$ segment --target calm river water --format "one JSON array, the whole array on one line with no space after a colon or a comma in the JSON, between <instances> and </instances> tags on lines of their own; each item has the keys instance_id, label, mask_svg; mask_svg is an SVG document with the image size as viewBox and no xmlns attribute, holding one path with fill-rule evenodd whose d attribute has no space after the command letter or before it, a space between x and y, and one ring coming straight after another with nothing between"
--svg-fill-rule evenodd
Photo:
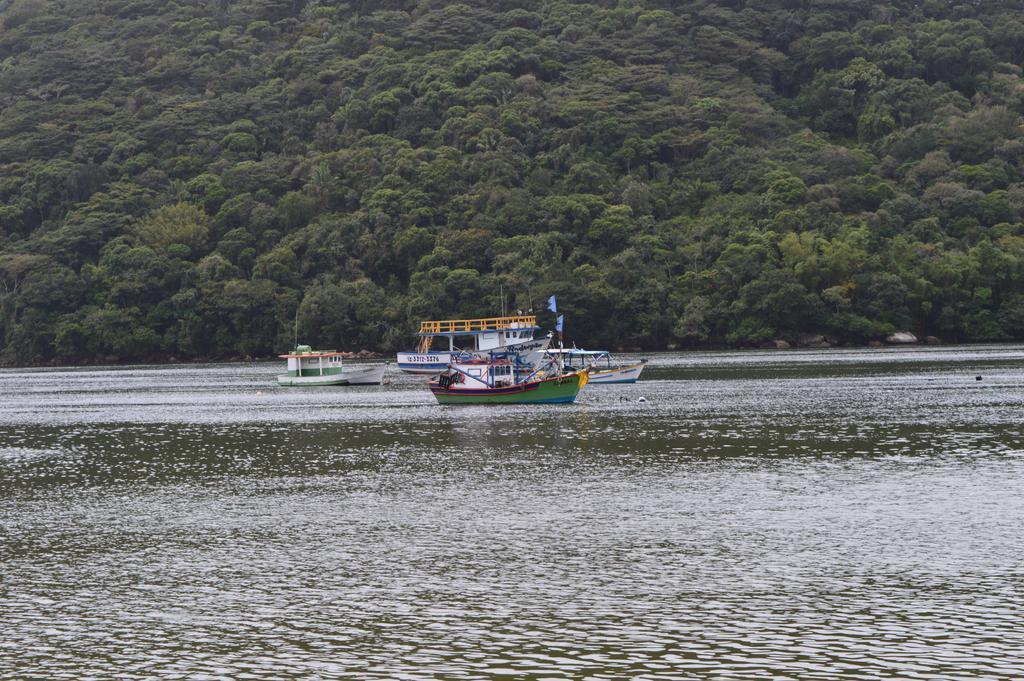
<instances>
[{"instance_id":1,"label":"calm river water","mask_svg":"<svg viewBox=\"0 0 1024 681\"><path fill-rule=\"evenodd\" d=\"M0 371L0 678L51 679L91 677L288 678L300 677L443 678L1021 678L1024 674L1024 347L993 347L667 354L654 356L642 382L632 386L588 386L575 406L439 408L419 378L398 376L391 385L365 388L278 389L273 364Z\"/></svg>"}]
</instances>

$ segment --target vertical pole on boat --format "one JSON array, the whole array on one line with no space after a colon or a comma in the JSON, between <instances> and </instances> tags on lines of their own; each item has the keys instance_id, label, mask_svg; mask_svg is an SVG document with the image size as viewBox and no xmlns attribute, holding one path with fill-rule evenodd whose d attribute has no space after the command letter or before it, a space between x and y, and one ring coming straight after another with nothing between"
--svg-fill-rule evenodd
<instances>
[{"instance_id":1,"label":"vertical pole on boat","mask_svg":"<svg viewBox=\"0 0 1024 681\"><path fill-rule=\"evenodd\" d=\"M563 315L557 315L556 327L559 337L559 373L564 373L564 346L563 339L564 317Z\"/></svg>"},{"instance_id":2,"label":"vertical pole on boat","mask_svg":"<svg viewBox=\"0 0 1024 681\"><path fill-rule=\"evenodd\" d=\"M322 377L323 373L323 357L322 354L318 359L319 369L319 373Z\"/></svg>"},{"instance_id":3,"label":"vertical pole on boat","mask_svg":"<svg viewBox=\"0 0 1024 681\"><path fill-rule=\"evenodd\" d=\"M551 295L548 300L548 310L556 314L556 321L555 328L559 338L558 368L560 375L564 370L564 360L562 351L563 349L562 336L563 320L563 316L558 314L556 295Z\"/></svg>"}]
</instances>

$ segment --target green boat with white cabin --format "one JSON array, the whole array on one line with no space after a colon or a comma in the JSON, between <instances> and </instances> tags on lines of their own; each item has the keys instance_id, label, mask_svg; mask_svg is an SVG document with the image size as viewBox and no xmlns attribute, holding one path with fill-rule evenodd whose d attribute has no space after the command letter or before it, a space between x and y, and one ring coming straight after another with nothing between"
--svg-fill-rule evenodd
<instances>
[{"instance_id":1,"label":"green boat with white cabin","mask_svg":"<svg viewBox=\"0 0 1024 681\"><path fill-rule=\"evenodd\" d=\"M345 363L344 353L331 350L322 351L314 350L309 345L298 345L293 352L279 356L287 361L287 373L276 376L280 386L295 387L362 385L378 385L382 383L387 369L387 363Z\"/></svg>"},{"instance_id":2,"label":"green boat with white cabin","mask_svg":"<svg viewBox=\"0 0 1024 681\"><path fill-rule=\"evenodd\" d=\"M541 366L523 363L517 354L511 353L506 357L471 358L454 361L448 365L448 369L430 381L427 385L440 405L525 404L564 404L574 402L581 389L588 383L588 370L566 372L557 362L549 361Z\"/></svg>"}]
</instances>

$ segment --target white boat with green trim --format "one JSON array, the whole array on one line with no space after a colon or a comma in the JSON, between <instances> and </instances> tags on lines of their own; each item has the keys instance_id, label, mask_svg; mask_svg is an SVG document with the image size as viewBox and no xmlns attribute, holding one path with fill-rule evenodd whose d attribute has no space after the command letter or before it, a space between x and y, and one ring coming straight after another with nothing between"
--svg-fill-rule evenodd
<instances>
[{"instance_id":1,"label":"white boat with green trim","mask_svg":"<svg viewBox=\"0 0 1024 681\"><path fill-rule=\"evenodd\" d=\"M333 351L316 351L307 345L300 345L291 353L279 356L287 361L287 373L276 376L279 385L291 387L361 385L378 385L382 383L388 364L374 363L344 363L344 353Z\"/></svg>"}]
</instances>

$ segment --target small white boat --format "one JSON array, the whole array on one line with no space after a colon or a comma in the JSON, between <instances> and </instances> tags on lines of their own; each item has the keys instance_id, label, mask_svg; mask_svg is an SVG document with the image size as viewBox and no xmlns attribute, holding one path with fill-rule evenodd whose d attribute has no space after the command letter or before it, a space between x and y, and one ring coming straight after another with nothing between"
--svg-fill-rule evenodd
<instances>
[{"instance_id":1,"label":"small white boat","mask_svg":"<svg viewBox=\"0 0 1024 681\"><path fill-rule=\"evenodd\" d=\"M573 349L550 349L546 352L553 357L560 357L566 369L589 369L589 382L595 384L612 384L635 383L639 378L648 360L643 359L639 362L630 364L616 364L608 351L594 351Z\"/></svg>"},{"instance_id":2,"label":"small white boat","mask_svg":"<svg viewBox=\"0 0 1024 681\"><path fill-rule=\"evenodd\" d=\"M345 363L343 353L332 351L313 351L310 346L300 345L291 353L279 356L287 361L287 373L276 376L279 385L292 387L360 385L378 385L382 383L388 364L376 363Z\"/></svg>"}]
</instances>

